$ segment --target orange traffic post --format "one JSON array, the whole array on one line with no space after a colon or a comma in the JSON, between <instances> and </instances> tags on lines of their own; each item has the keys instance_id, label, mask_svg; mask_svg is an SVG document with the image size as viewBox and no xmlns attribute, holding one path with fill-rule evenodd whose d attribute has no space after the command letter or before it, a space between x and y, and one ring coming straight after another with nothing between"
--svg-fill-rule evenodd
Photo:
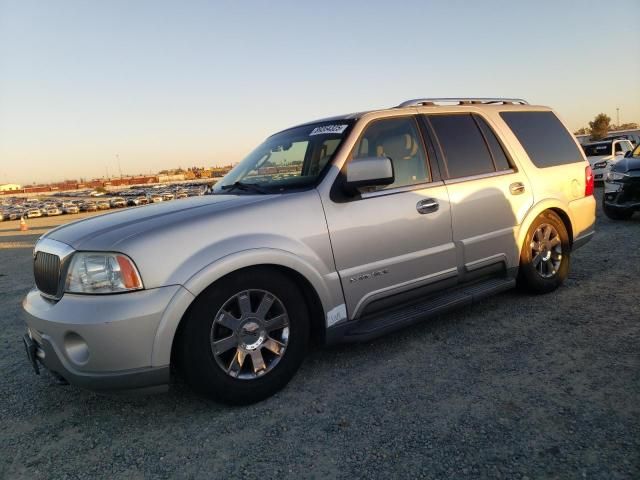
<instances>
[{"instance_id":1,"label":"orange traffic post","mask_svg":"<svg viewBox=\"0 0 640 480\"><path fill-rule=\"evenodd\" d=\"M20 222L20 231L27 231L28 229L28 225L27 225L25 220L24 217L21 217Z\"/></svg>"}]
</instances>

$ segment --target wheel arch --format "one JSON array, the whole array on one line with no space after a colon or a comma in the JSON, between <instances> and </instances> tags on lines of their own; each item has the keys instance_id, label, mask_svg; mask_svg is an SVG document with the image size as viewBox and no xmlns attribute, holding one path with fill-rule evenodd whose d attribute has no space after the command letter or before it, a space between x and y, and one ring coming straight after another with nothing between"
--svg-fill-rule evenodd
<instances>
[{"instance_id":1,"label":"wheel arch","mask_svg":"<svg viewBox=\"0 0 640 480\"><path fill-rule=\"evenodd\" d=\"M553 212L558 215L566 227L569 237L570 243L573 244L574 238L573 224L569 212L568 206L557 200L553 199L549 199L539 202L530 209L522 223L517 240L518 250L520 254L528 231L533 221L542 213L548 210Z\"/></svg>"},{"instance_id":2,"label":"wheel arch","mask_svg":"<svg viewBox=\"0 0 640 480\"><path fill-rule=\"evenodd\" d=\"M567 212L559 207L554 207L549 209L558 215L564 224L569 236L569 241L571 245L573 245L574 237L573 228L571 220Z\"/></svg>"},{"instance_id":3,"label":"wheel arch","mask_svg":"<svg viewBox=\"0 0 640 480\"><path fill-rule=\"evenodd\" d=\"M259 254L256 250L273 250L271 249L257 249L249 252L241 252L221 259L208 265L186 282L179 298L175 298L162 319L156 333L152 357L152 365L165 365L170 363L175 353L174 348L177 344L184 318L188 317L189 309L197 297L208 287L231 273L250 268L274 268L290 277L300 287L309 311L311 322L311 337L314 342L322 344L325 339L326 327L325 318L327 312L337 305L345 303L337 273L322 275L300 258L286 252L278 251L269 251L269 255Z\"/></svg>"}]
</instances>

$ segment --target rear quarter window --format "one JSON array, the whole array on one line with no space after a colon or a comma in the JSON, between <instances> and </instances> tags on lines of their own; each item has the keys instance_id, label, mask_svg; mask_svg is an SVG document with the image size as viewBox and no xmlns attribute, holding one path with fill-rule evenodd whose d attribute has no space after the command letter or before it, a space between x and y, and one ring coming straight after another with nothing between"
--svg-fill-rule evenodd
<instances>
[{"instance_id":1,"label":"rear quarter window","mask_svg":"<svg viewBox=\"0 0 640 480\"><path fill-rule=\"evenodd\" d=\"M583 162L583 158L573 138L553 112L547 111L514 111L512 112L501 112L500 115L522 145L534 165L539 168L543 168L572 163Z\"/></svg>"}]
</instances>

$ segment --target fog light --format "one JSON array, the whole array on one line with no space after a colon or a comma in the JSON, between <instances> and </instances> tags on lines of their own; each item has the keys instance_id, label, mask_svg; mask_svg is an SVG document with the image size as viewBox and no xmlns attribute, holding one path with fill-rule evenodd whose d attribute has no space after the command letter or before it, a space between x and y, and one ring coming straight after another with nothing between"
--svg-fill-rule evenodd
<instances>
[{"instance_id":1,"label":"fog light","mask_svg":"<svg viewBox=\"0 0 640 480\"><path fill-rule=\"evenodd\" d=\"M67 332L64 338L64 345L68 358L73 362L79 365L83 365L87 363L89 359L89 349L87 344L81 336L74 332Z\"/></svg>"}]
</instances>

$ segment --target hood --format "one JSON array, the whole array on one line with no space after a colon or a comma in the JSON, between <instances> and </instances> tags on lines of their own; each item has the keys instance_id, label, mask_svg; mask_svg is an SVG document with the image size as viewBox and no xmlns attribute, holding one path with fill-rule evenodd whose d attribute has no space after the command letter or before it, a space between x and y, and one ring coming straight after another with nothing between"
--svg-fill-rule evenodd
<instances>
[{"instance_id":1,"label":"hood","mask_svg":"<svg viewBox=\"0 0 640 480\"><path fill-rule=\"evenodd\" d=\"M152 235L160 229L165 228L169 225L179 228L180 224L187 223L194 220L212 216L219 212L263 201L274 196L270 195L211 195L177 200L131 208L84 219L61 226L46 233L42 238L48 238L68 244L77 250L105 250L109 249L118 250L117 246L126 240L143 235Z\"/></svg>"},{"instance_id":2,"label":"hood","mask_svg":"<svg viewBox=\"0 0 640 480\"><path fill-rule=\"evenodd\" d=\"M623 173L635 170L640 170L640 157L624 157L611 166L611 170L617 172Z\"/></svg>"}]
</instances>

